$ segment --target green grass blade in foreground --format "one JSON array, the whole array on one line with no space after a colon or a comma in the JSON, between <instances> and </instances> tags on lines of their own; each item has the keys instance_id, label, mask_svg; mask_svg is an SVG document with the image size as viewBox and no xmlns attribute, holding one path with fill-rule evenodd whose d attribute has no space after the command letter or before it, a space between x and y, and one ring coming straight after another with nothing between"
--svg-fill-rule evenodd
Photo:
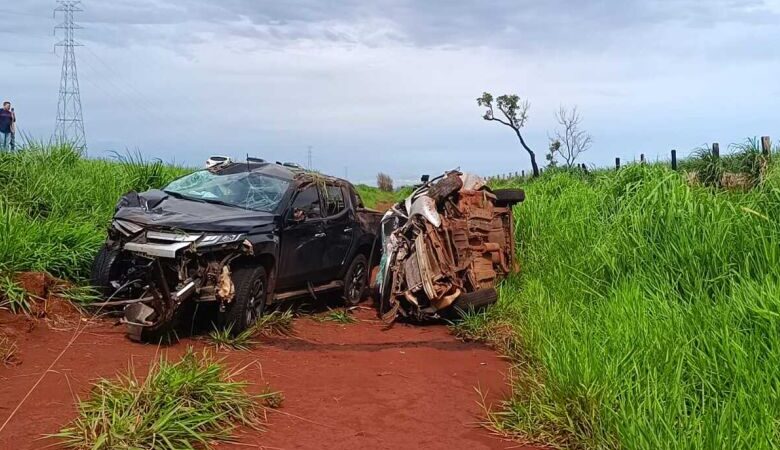
<instances>
[{"instance_id":1,"label":"green grass blade in foreground","mask_svg":"<svg viewBox=\"0 0 780 450\"><path fill-rule=\"evenodd\" d=\"M27 313L31 311L31 305L27 293L10 275L0 272L0 308L6 308L16 313L22 312Z\"/></svg>"},{"instance_id":2,"label":"green grass blade in foreground","mask_svg":"<svg viewBox=\"0 0 780 450\"><path fill-rule=\"evenodd\" d=\"M314 320L320 322L332 322L342 324L349 324L356 323L358 320L354 317L350 313L349 309L346 308L342 309L334 309L330 310L326 313L319 315L312 316Z\"/></svg>"},{"instance_id":3,"label":"green grass blade in foreground","mask_svg":"<svg viewBox=\"0 0 780 450\"><path fill-rule=\"evenodd\" d=\"M211 442L229 440L234 427L243 425L258 429L261 424L262 404L276 402L280 397L278 392L267 391L259 396L248 395L245 383L233 381L233 375L207 353L197 354L190 349L179 361L172 363L162 359L151 367L146 379L140 380L133 371L115 380L100 379L94 386L88 398L78 405L78 417L54 436L69 448L84 449L146 448L175 449L209 448Z\"/></svg>"},{"instance_id":4,"label":"green grass blade in foreground","mask_svg":"<svg viewBox=\"0 0 780 450\"><path fill-rule=\"evenodd\" d=\"M280 312L277 311L262 315L253 326L239 333L234 333L232 325L221 328L216 328L209 333L209 340L220 350L248 350L254 347L258 343L254 338L257 336L288 336L293 334L293 313L289 311Z\"/></svg>"}]
</instances>

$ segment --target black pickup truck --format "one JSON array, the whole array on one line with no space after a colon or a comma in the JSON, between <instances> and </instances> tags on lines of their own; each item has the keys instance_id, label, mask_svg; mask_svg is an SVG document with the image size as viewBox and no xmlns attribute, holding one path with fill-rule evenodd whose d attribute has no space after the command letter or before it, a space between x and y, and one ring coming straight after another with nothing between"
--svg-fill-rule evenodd
<instances>
[{"instance_id":1,"label":"black pickup truck","mask_svg":"<svg viewBox=\"0 0 780 450\"><path fill-rule=\"evenodd\" d=\"M295 166L253 159L243 163L227 161L175 180L163 189L125 195L119 201L107 238L93 264L92 283L109 299L101 307L122 306L130 338L136 340L157 340L169 333L188 306L201 302L217 302L219 310L216 323L238 333L252 326L270 305L284 300L328 292L340 292L347 303L357 303L366 289L373 258L380 213L366 208L354 187L347 181L303 170Z\"/></svg>"}]
</instances>

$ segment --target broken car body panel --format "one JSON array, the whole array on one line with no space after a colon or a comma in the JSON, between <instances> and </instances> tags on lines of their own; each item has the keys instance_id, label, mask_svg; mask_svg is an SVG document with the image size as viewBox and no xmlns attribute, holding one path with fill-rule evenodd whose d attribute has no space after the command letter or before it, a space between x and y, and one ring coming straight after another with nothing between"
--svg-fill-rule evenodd
<instances>
[{"instance_id":1,"label":"broken car body panel","mask_svg":"<svg viewBox=\"0 0 780 450\"><path fill-rule=\"evenodd\" d=\"M380 315L389 322L400 316L420 320L442 317L458 306L457 302L473 294L493 290L500 279L517 270L515 263L514 223L512 207L522 195L518 189L508 202L498 198L479 176L452 171L420 186L408 198L391 208L383 217L380 232L383 252L377 282L380 299ZM484 299L490 296L480 295Z\"/></svg>"}]
</instances>

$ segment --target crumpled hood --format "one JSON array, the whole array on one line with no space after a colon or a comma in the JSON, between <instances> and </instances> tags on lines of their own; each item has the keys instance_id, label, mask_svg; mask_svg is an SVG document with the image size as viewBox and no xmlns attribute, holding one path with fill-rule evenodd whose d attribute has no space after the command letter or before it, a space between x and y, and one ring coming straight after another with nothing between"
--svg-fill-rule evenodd
<instances>
[{"instance_id":1,"label":"crumpled hood","mask_svg":"<svg viewBox=\"0 0 780 450\"><path fill-rule=\"evenodd\" d=\"M178 229L185 231L229 232L249 232L254 228L272 223L274 215L270 213L248 210L241 208L177 198L166 194L158 190L153 190L138 194L133 192L121 197L114 218L130 221L148 228Z\"/></svg>"}]
</instances>

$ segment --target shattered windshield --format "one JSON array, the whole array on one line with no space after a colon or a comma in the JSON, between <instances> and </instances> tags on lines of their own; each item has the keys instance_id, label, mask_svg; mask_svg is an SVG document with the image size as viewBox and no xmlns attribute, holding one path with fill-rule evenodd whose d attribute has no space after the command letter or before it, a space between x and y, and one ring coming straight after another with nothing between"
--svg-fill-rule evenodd
<instances>
[{"instance_id":1,"label":"shattered windshield","mask_svg":"<svg viewBox=\"0 0 780 450\"><path fill-rule=\"evenodd\" d=\"M289 181L254 172L245 172L229 174L216 174L206 170L202 170L173 181L163 190L167 193L188 199L229 205L257 211L272 212L276 209L289 186Z\"/></svg>"}]
</instances>

